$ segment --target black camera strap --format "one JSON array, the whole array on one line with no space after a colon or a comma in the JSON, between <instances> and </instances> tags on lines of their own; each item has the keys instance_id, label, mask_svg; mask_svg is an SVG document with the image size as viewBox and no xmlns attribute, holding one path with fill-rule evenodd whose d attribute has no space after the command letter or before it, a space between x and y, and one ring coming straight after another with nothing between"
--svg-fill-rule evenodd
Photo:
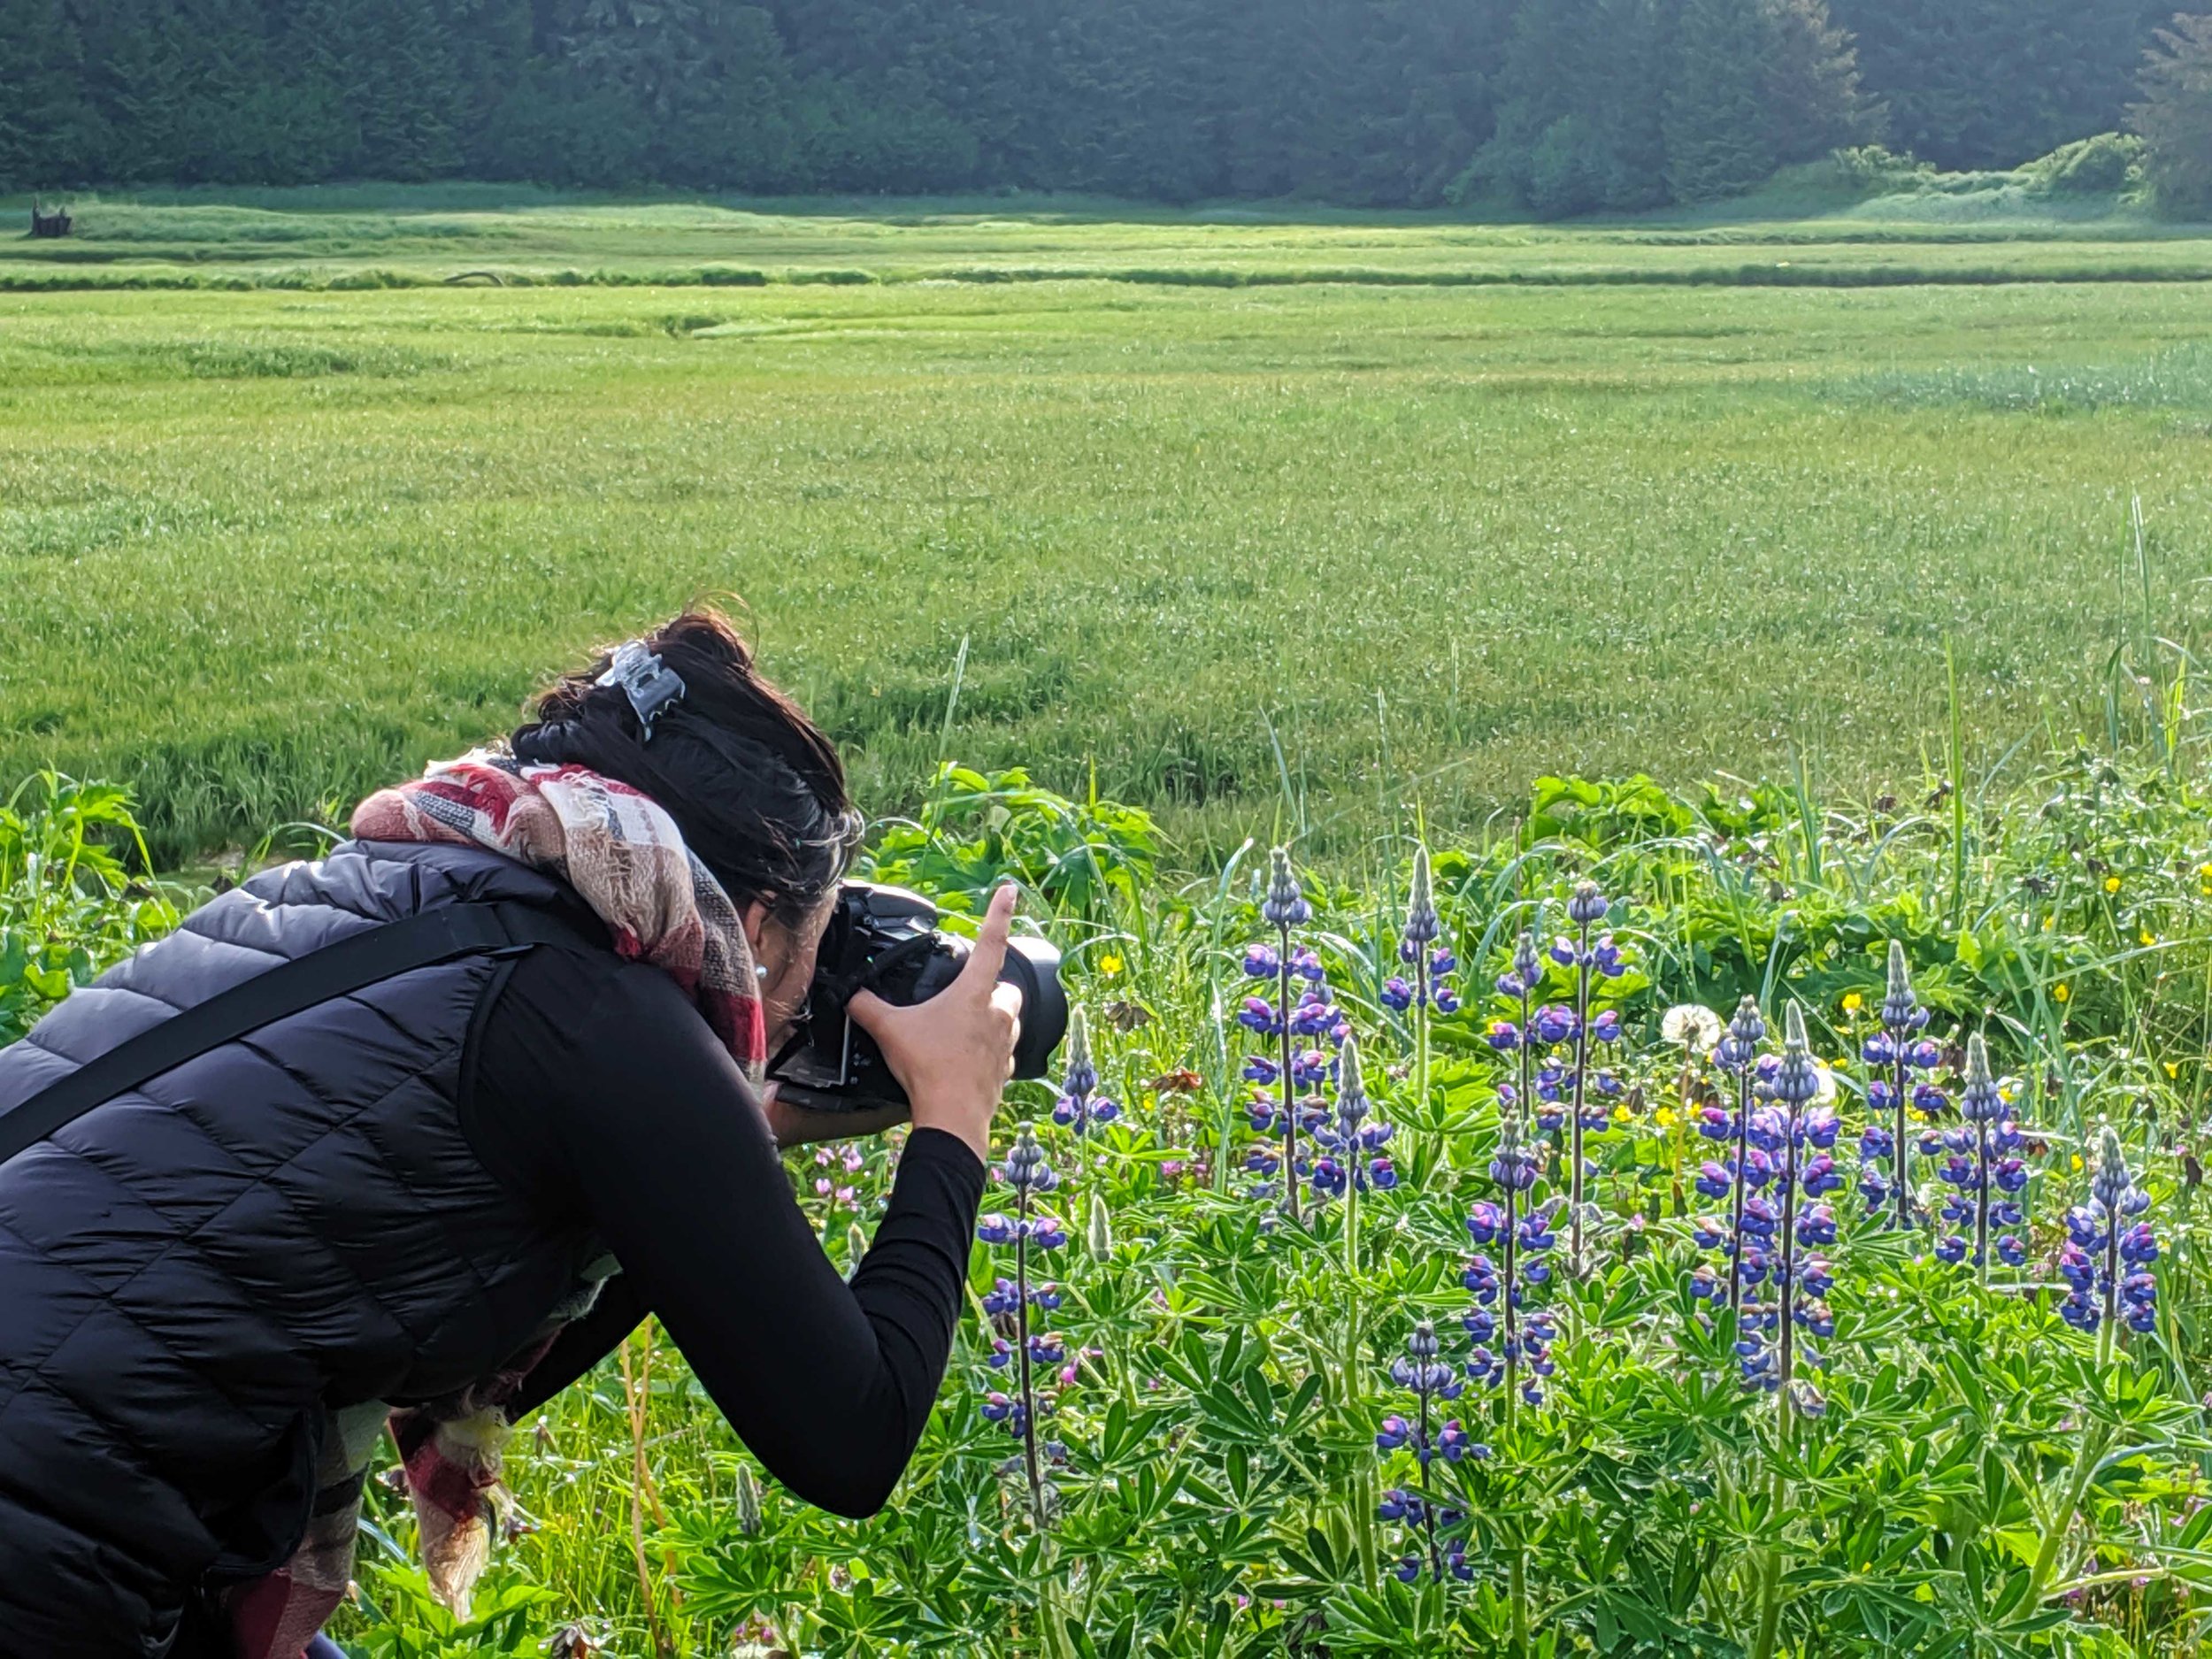
<instances>
[{"instance_id":1,"label":"black camera strap","mask_svg":"<svg viewBox=\"0 0 2212 1659\"><path fill-rule=\"evenodd\" d=\"M473 955L511 956L544 945L589 948L590 941L579 927L534 904L503 901L446 905L357 933L276 966L153 1025L0 1114L0 1164L88 1112L209 1051L303 1011L407 972Z\"/></svg>"}]
</instances>

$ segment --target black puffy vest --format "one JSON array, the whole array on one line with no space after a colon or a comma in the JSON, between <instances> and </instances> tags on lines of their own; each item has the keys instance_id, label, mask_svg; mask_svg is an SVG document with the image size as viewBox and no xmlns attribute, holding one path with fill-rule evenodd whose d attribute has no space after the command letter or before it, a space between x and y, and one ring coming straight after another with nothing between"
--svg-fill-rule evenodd
<instances>
[{"instance_id":1,"label":"black puffy vest","mask_svg":"<svg viewBox=\"0 0 2212 1659\"><path fill-rule=\"evenodd\" d=\"M127 1659L156 1650L195 1589L257 1578L289 1556L305 1526L324 1407L430 1399L477 1380L512 1357L568 1295L597 1248L575 1224L529 1212L489 1176L470 1148L460 1120L475 1022L501 964L478 956L405 974L260 1030L104 1104L0 1167L0 1655L11 1659ZM357 931L457 901L516 899L580 916L572 890L503 856L471 849L349 843L321 860L268 871L196 911L173 933L78 991L0 1056L0 1114L137 1032L253 975Z\"/></svg>"}]
</instances>

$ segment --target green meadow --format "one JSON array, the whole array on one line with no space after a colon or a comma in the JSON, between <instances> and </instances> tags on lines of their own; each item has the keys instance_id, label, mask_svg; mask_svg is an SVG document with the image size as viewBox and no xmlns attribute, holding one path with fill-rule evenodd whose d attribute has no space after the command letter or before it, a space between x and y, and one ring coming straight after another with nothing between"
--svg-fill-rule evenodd
<instances>
[{"instance_id":1,"label":"green meadow","mask_svg":"<svg viewBox=\"0 0 2212 1659\"><path fill-rule=\"evenodd\" d=\"M455 188L151 196L83 205L81 240L0 242L0 777L48 764L134 785L160 858L185 860L342 807L366 787L502 728L543 671L699 595L739 595L766 659L848 746L872 806L897 810L949 754L1151 805L1194 864L1253 833L1304 833L1314 849L1363 839L1402 807L1473 825L1548 772L1773 775L1801 765L1836 789L1870 795L1944 771L1955 712L1974 774L2154 723L2212 618L2212 234L2108 211L2039 218L2002 191L1775 213L1540 227L1343 213L1136 211L1071 203L645 204Z\"/></svg>"}]
</instances>

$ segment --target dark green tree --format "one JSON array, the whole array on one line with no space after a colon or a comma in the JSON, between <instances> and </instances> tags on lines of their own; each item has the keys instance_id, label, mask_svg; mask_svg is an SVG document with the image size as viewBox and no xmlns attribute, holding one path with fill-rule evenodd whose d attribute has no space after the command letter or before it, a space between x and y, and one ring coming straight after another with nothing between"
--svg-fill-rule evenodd
<instances>
[{"instance_id":1,"label":"dark green tree","mask_svg":"<svg viewBox=\"0 0 2212 1659\"><path fill-rule=\"evenodd\" d=\"M1764 103L1766 142L1775 160L1785 164L1816 159L1838 147L1870 141L1879 134L1882 112L1864 97L1854 42L1832 19L1827 0L1763 0L1765 35L1761 92Z\"/></svg>"},{"instance_id":2,"label":"dark green tree","mask_svg":"<svg viewBox=\"0 0 2212 1659\"><path fill-rule=\"evenodd\" d=\"M2159 35L2140 74L2140 100L2130 110L2133 127L2145 139L2145 169L2161 204L2178 211L2212 211L2212 15L2178 15Z\"/></svg>"},{"instance_id":3,"label":"dark green tree","mask_svg":"<svg viewBox=\"0 0 2212 1659\"><path fill-rule=\"evenodd\" d=\"M88 95L87 66L75 20L58 0L5 0L0 6L0 188L35 190L85 182L99 176L110 140Z\"/></svg>"},{"instance_id":4,"label":"dark green tree","mask_svg":"<svg viewBox=\"0 0 2212 1659\"><path fill-rule=\"evenodd\" d=\"M1667 183L1675 199L1691 203L1738 194L1769 177L1777 165L1767 94L1769 17L1761 0L1682 0L1671 42L1671 65L1663 116Z\"/></svg>"}]
</instances>

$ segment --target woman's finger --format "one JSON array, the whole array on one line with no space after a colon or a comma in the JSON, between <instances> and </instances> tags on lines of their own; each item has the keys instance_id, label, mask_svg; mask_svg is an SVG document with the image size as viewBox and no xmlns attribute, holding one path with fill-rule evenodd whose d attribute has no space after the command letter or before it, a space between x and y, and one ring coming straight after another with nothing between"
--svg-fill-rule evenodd
<instances>
[{"instance_id":1,"label":"woman's finger","mask_svg":"<svg viewBox=\"0 0 2212 1659\"><path fill-rule=\"evenodd\" d=\"M1010 882L1002 884L993 894L968 959L956 983L973 995L995 984L1002 972L1007 952L1012 916L1018 900L1018 889Z\"/></svg>"}]
</instances>

